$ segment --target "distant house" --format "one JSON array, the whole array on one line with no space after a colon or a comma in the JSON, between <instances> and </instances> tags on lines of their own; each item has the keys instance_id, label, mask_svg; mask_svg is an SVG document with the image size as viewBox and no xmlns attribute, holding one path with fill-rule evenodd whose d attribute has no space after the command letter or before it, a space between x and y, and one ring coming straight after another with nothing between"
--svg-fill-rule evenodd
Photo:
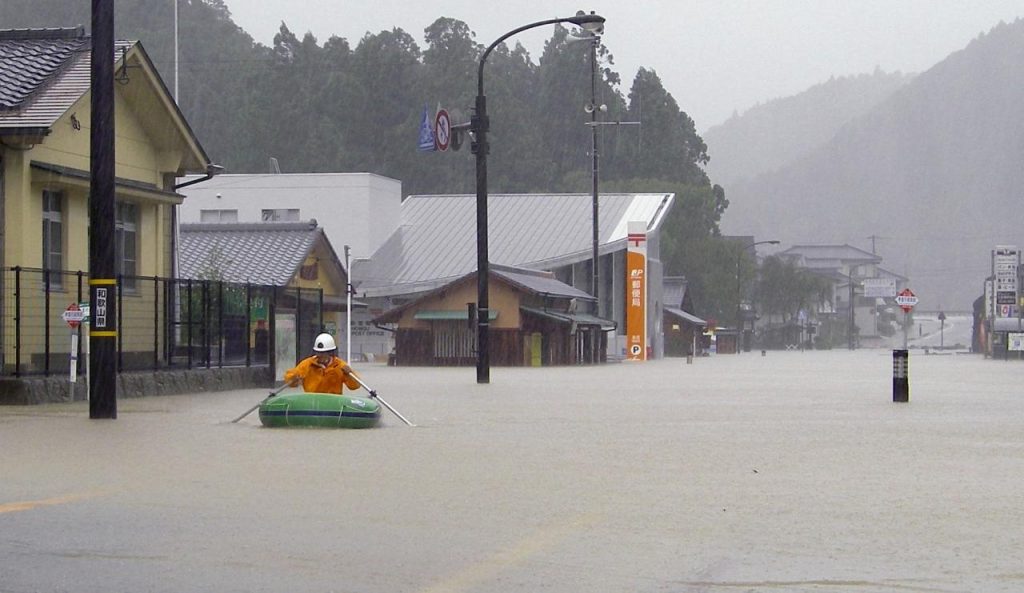
<instances>
[{"instance_id":1,"label":"distant house","mask_svg":"<svg viewBox=\"0 0 1024 593\"><path fill-rule=\"evenodd\" d=\"M18 311L17 315L4 314L0 344L5 369L15 373L50 373L56 363L68 368L67 328L58 315L71 302L83 301L88 295L91 92L91 40L82 27L71 29L34 29L0 30L0 249L0 266L4 270L0 299L4 311ZM116 231L104 240L116 242L116 268L120 281L121 314L126 318L152 317L159 291L152 290L153 278L173 275L173 228L176 206L183 201L175 186L176 177L209 170L209 159L139 42L117 41L115 54L100 58L115 61L115 171ZM144 331L124 326L118 336L124 364L137 359L152 364L163 359L162 327L154 319Z\"/></svg>"},{"instance_id":2,"label":"distant house","mask_svg":"<svg viewBox=\"0 0 1024 593\"><path fill-rule=\"evenodd\" d=\"M412 195L402 203L400 226L367 261L354 262L352 276L358 293L378 316L452 283L477 271L476 195ZM492 264L550 272L557 280L589 295L592 290L593 231L592 198L589 194L498 194L489 196L489 259ZM642 222L647 231L648 282L647 311L649 346L654 357L663 357L663 322L662 267L660 259L660 230L674 199L674 194L601 194L599 218L599 302L578 301L593 316L614 321L615 329L608 337L605 356L620 357L625 355L626 261L628 222ZM506 319L519 316L519 307L512 301L508 312L491 302L491 309ZM477 301L475 291L468 301Z\"/></svg>"},{"instance_id":3,"label":"distant house","mask_svg":"<svg viewBox=\"0 0 1024 593\"><path fill-rule=\"evenodd\" d=\"M249 323L239 322L252 332L251 340L271 340L276 346L279 364L275 365L279 374L308 352L316 334L326 330L339 338L340 355L345 356L345 313L348 305L346 292L347 274L323 229L312 221L303 223L187 224L181 225L181 277L198 282L187 284L186 289L201 290L201 281L218 280L245 285L257 285L281 288L265 302L277 303L275 310L263 305L249 308ZM263 334L274 328L274 337ZM357 302L354 307L365 307Z\"/></svg>"},{"instance_id":4,"label":"distant house","mask_svg":"<svg viewBox=\"0 0 1024 593\"><path fill-rule=\"evenodd\" d=\"M539 366L575 364L594 361L589 359L594 351L605 352L606 332L615 329L615 323L578 310L579 302L593 301L593 296L557 280L551 273L495 265L490 268L491 275L490 356L492 364L503 366ZM395 324L395 363L404 366L452 366L471 365L476 362L476 328L471 324L468 304L475 303L477 284L475 271L376 317L375 324ZM596 350L590 342L595 335L601 342Z\"/></svg>"},{"instance_id":5,"label":"distant house","mask_svg":"<svg viewBox=\"0 0 1024 593\"><path fill-rule=\"evenodd\" d=\"M687 289L687 281L685 277L665 277L663 282L665 303L664 311L665 357L672 357L699 356L703 354L705 347L704 331L707 326L707 322L692 313L693 307L692 300Z\"/></svg>"},{"instance_id":6,"label":"distant house","mask_svg":"<svg viewBox=\"0 0 1024 593\"><path fill-rule=\"evenodd\" d=\"M778 253L779 257L830 281L831 285L831 296L818 311L807 311L805 320L793 320L788 330L792 335L787 339L794 344L806 339L807 326L812 317L825 322L827 332L831 328L845 335L854 343L879 337L877 318L879 304L875 297L864 297L863 281L869 279L893 277L905 283L906 279L880 268L881 257L849 245L826 245L796 245Z\"/></svg>"}]
</instances>

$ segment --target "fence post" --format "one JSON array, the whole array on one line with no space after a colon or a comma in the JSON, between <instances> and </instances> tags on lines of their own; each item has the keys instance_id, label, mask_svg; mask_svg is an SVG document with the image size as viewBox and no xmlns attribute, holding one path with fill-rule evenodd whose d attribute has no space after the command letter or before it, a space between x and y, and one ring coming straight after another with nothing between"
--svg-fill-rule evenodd
<instances>
[{"instance_id":1,"label":"fence post","mask_svg":"<svg viewBox=\"0 0 1024 593\"><path fill-rule=\"evenodd\" d=\"M159 285L159 277L153 276L154 290L153 294L154 298L153 321L152 332L153 330L153 344L154 348L153 359L153 370L159 369L159 329L160 325L159 318L159 298L160 294Z\"/></svg>"},{"instance_id":2,"label":"fence post","mask_svg":"<svg viewBox=\"0 0 1024 593\"><path fill-rule=\"evenodd\" d=\"M210 315L211 311L210 280L204 280L202 285L203 307L203 342L205 366L209 370L211 367L210 345L211 331Z\"/></svg>"},{"instance_id":3,"label":"fence post","mask_svg":"<svg viewBox=\"0 0 1024 593\"><path fill-rule=\"evenodd\" d=\"M218 283L218 311L217 320L218 326L217 336L218 358L218 368L223 368L224 339L223 330L224 298L224 281L220 280Z\"/></svg>"},{"instance_id":4,"label":"fence post","mask_svg":"<svg viewBox=\"0 0 1024 593\"><path fill-rule=\"evenodd\" d=\"M271 372L272 380L276 381L276 310L277 286L271 286L271 298L268 307L268 322L269 326L268 341L268 361Z\"/></svg>"},{"instance_id":5,"label":"fence post","mask_svg":"<svg viewBox=\"0 0 1024 593\"><path fill-rule=\"evenodd\" d=\"M246 301L245 314L246 318L245 327L246 361L246 366L248 369L251 365L251 285L247 280L246 285Z\"/></svg>"},{"instance_id":6,"label":"fence post","mask_svg":"<svg viewBox=\"0 0 1024 593\"><path fill-rule=\"evenodd\" d=\"M44 269L43 272L45 297L44 295L44 358L43 367L45 376L49 376L50 342L50 336L51 286L50 277L51 271Z\"/></svg>"},{"instance_id":7,"label":"fence post","mask_svg":"<svg viewBox=\"0 0 1024 593\"><path fill-rule=\"evenodd\" d=\"M80 269L76 274L77 280L77 294L76 303L82 303L82 293L83 273ZM83 360L82 356L83 352L83 340L79 339L76 355L78 360ZM82 366L87 368L88 363L80 366L78 374L82 374ZM81 323L78 328L78 332L81 339L82 327Z\"/></svg>"},{"instance_id":8,"label":"fence post","mask_svg":"<svg viewBox=\"0 0 1024 593\"><path fill-rule=\"evenodd\" d=\"M300 355L300 347L302 335L302 321L303 317L302 310L302 287L296 287L295 341L295 360L292 364L296 364L301 360Z\"/></svg>"},{"instance_id":9,"label":"fence post","mask_svg":"<svg viewBox=\"0 0 1024 593\"><path fill-rule=\"evenodd\" d=\"M124 274L117 274L117 329L117 340L116 344L117 350L117 373L121 372L124 366L123 359L123 339L125 332L125 328L123 322L123 314Z\"/></svg>"},{"instance_id":10,"label":"fence post","mask_svg":"<svg viewBox=\"0 0 1024 593\"><path fill-rule=\"evenodd\" d=\"M21 278L21 266L14 266L15 278L15 313L14 317L15 325L15 366L14 377L20 376L21 346L21 292L20 288Z\"/></svg>"},{"instance_id":11,"label":"fence post","mask_svg":"<svg viewBox=\"0 0 1024 593\"><path fill-rule=\"evenodd\" d=\"M193 301L192 280L191 278L187 280L187 299L188 303L187 328L187 342L186 346L187 354L187 368L191 371L193 362L192 347L192 342L193 334L192 330L193 318Z\"/></svg>"}]
</instances>

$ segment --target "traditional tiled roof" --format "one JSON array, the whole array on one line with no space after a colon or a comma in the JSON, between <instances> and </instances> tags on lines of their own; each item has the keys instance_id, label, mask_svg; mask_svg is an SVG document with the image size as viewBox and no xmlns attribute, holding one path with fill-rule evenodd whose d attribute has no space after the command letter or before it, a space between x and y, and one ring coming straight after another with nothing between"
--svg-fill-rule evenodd
<instances>
[{"instance_id":1,"label":"traditional tiled roof","mask_svg":"<svg viewBox=\"0 0 1024 593\"><path fill-rule=\"evenodd\" d=\"M57 73L63 69L83 51L88 51L90 45L82 27L72 29L50 29L36 30L24 29L0 30L0 110L12 110L24 107L31 98L55 78Z\"/></svg>"},{"instance_id":2,"label":"traditional tiled roof","mask_svg":"<svg viewBox=\"0 0 1024 593\"><path fill-rule=\"evenodd\" d=\"M477 269L476 195L412 195L402 203L401 226L373 255L369 261L357 263L353 276L362 280L358 290L371 296L420 292L433 289ZM588 194L495 194L488 198L488 258L491 263L534 269L550 269L592 259L592 196ZM628 221L644 221L650 230L658 229L674 198L674 194L601 194L599 217L599 250L602 254L625 249Z\"/></svg>"},{"instance_id":3,"label":"traditional tiled roof","mask_svg":"<svg viewBox=\"0 0 1024 593\"><path fill-rule=\"evenodd\" d=\"M72 29L16 29L0 30L0 132L7 130L48 129L77 101L89 90L91 83L90 59L91 51L91 40L80 27ZM119 40L115 45L115 60L120 58L122 52L135 43Z\"/></svg>"},{"instance_id":4,"label":"traditional tiled roof","mask_svg":"<svg viewBox=\"0 0 1024 593\"><path fill-rule=\"evenodd\" d=\"M180 259L180 278L209 279L212 274L225 281L280 286L287 286L298 271L318 237L323 237L323 231L313 223L300 223L204 224L181 224Z\"/></svg>"}]
</instances>

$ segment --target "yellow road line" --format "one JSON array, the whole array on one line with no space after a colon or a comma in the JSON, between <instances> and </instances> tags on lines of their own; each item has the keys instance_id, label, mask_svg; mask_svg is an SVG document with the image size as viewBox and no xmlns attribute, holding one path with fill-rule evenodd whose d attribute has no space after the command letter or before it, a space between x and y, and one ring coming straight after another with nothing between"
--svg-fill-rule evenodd
<instances>
[{"instance_id":1,"label":"yellow road line","mask_svg":"<svg viewBox=\"0 0 1024 593\"><path fill-rule=\"evenodd\" d=\"M5 503L0 503L0 514L31 510L43 506L50 506L70 503L94 495L78 494L33 501L25 501Z\"/></svg>"},{"instance_id":2,"label":"yellow road line","mask_svg":"<svg viewBox=\"0 0 1024 593\"><path fill-rule=\"evenodd\" d=\"M487 558L469 566L441 582L424 589L421 593L456 593L467 590L484 581L492 578L504 569L523 563L531 557L545 550L553 547L575 533L597 523L600 517L599 513L580 514L568 521L550 525L540 529L532 536L507 549L501 550Z\"/></svg>"}]
</instances>

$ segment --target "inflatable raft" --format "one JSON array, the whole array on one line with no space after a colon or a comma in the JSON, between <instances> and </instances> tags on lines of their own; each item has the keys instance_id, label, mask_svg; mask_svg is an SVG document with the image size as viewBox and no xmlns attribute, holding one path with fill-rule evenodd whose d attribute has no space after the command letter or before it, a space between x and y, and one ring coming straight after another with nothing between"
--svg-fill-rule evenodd
<instances>
[{"instance_id":1,"label":"inflatable raft","mask_svg":"<svg viewBox=\"0 0 1024 593\"><path fill-rule=\"evenodd\" d=\"M374 399L321 393L293 392L281 394L266 400L259 405L259 417L262 424L267 427L361 428L369 428L377 425L381 417L380 406Z\"/></svg>"}]
</instances>

